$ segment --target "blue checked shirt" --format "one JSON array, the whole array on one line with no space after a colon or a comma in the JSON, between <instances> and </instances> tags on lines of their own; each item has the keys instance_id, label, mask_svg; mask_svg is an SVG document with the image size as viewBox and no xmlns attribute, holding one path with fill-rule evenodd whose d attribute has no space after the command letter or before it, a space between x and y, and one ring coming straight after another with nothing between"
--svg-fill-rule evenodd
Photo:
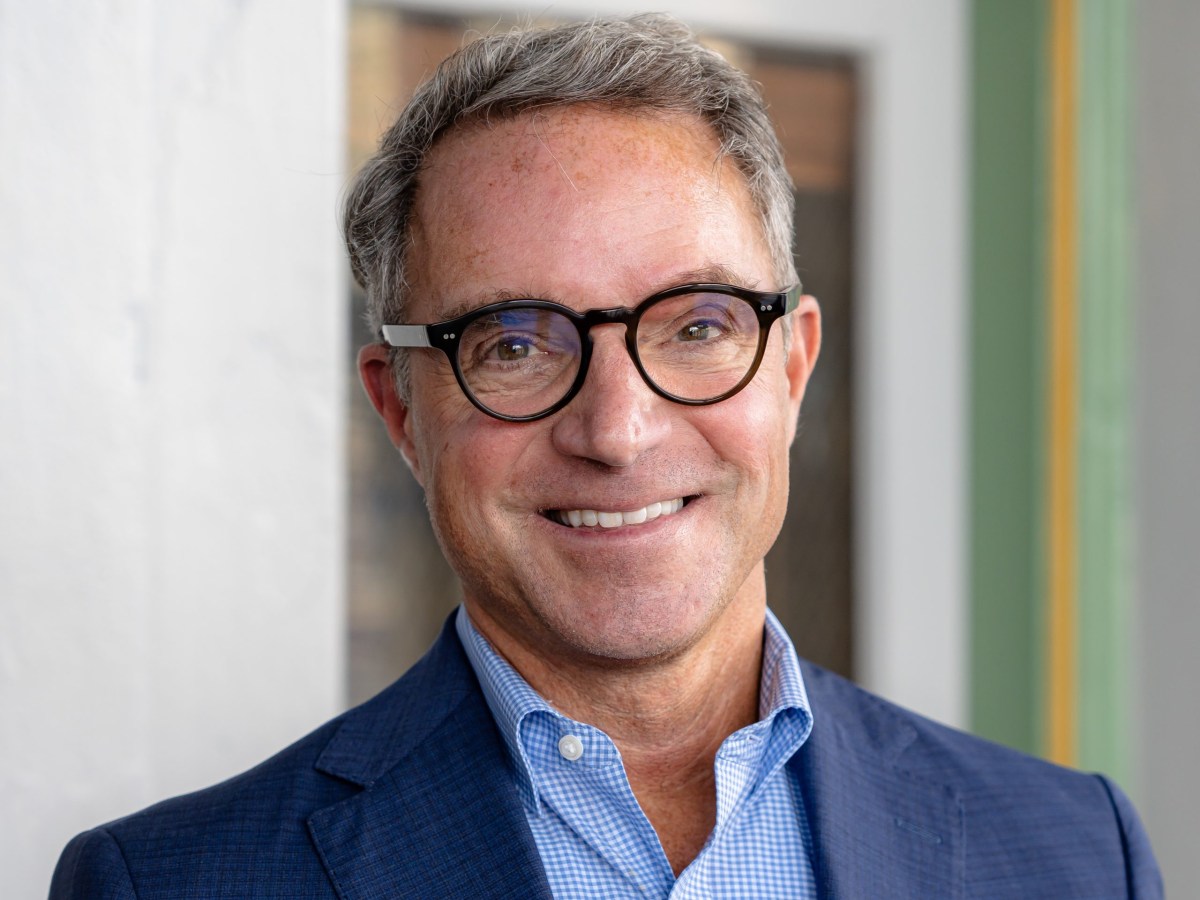
<instances>
[{"instance_id":1,"label":"blue checked shirt","mask_svg":"<svg viewBox=\"0 0 1200 900\"><path fill-rule=\"evenodd\" d=\"M811 860L812 847L798 779L786 763L807 739L813 723L795 650L777 619L767 611L760 693L760 720L728 736L716 755L717 816L713 832L695 860L676 878L654 829L634 797L617 746L599 729L570 719L552 708L487 642L460 607L456 627L512 759L528 821L555 898L705 898L784 898L802 900L816 897Z\"/></svg>"}]
</instances>

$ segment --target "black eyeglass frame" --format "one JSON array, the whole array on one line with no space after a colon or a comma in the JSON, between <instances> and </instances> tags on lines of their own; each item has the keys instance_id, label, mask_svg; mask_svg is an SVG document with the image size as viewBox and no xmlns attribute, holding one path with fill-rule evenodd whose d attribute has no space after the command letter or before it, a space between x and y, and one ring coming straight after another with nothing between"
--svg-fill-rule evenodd
<instances>
[{"instance_id":1,"label":"black eyeglass frame","mask_svg":"<svg viewBox=\"0 0 1200 900\"><path fill-rule=\"evenodd\" d=\"M458 384L469 401L482 412L502 421L529 422L548 417L564 407L578 394L586 379L592 351L591 329L598 324L625 324L625 344L631 359L646 385L656 394L670 401L689 406L712 405L734 396L753 379L762 361L772 324L798 307L801 294L800 283L779 292L763 292L722 283L692 283L672 287L651 295L636 306L594 309L581 313L553 301L530 299L507 300L482 306L454 319L432 324L384 324L381 329L384 342L394 348L429 347L439 349L447 355ZM516 416L503 414L489 408L476 398L466 382L458 357L461 335L474 320L487 315L514 309L540 309L558 312L573 323L580 337L579 369L572 384L561 399L545 410L536 413ZM664 390L646 372L639 355L636 342L638 324L645 311L662 300L690 293L716 293L739 298L751 306L759 323L758 345L752 362L743 378L730 389L715 397L700 400L681 397Z\"/></svg>"}]
</instances>

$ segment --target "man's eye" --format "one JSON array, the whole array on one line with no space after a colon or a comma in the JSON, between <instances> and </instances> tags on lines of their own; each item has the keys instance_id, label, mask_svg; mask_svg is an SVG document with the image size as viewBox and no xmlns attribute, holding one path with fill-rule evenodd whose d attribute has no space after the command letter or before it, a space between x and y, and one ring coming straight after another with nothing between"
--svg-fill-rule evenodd
<instances>
[{"instance_id":1,"label":"man's eye","mask_svg":"<svg viewBox=\"0 0 1200 900\"><path fill-rule=\"evenodd\" d=\"M699 321L688 324L681 329L678 336L681 341L694 342L711 340L720 336L720 329L718 325L710 321Z\"/></svg>"},{"instance_id":2,"label":"man's eye","mask_svg":"<svg viewBox=\"0 0 1200 900\"><path fill-rule=\"evenodd\" d=\"M520 361L526 359L535 353L535 349L527 339L503 339L497 342L494 349L496 357L502 361Z\"/></svg>"}]
</instances>

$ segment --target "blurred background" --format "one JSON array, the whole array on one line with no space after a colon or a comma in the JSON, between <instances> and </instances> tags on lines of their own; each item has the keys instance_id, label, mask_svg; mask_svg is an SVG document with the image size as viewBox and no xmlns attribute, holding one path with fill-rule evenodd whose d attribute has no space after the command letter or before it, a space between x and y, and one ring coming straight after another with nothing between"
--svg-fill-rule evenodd
<instances>
[{"instance_id":1,"label":"blurred background","mask_svg":"<svg viewBox=\"0 0 1200 900\"><path fill-rule=\"evenodd\" d=\"M344 0L212 0L173 4L0 0L0 809L0 897L44 896L58 851L75 832L246 768L398 677L424 650L457 600L458 587L432 539L421 495L357 387L353 352L368 336L337 232L340 194L420 80L461 43L498 28L639 10L633 3L351 2ZM1197 708L1200 560L1200 423L1196 247L1200 245L1200 61L1200 6L1185 0L751 0L736 6L705 0L667 6L764 86L797 188L797 270L824 307L826 340L794 448L788 524L768 559L768 596L802 653L917 711L1029 752L1114 776L1138 802L1174 897L1200 885L1200 777L1188 765L1200 752Z\"/></svg>"}]
</instances>

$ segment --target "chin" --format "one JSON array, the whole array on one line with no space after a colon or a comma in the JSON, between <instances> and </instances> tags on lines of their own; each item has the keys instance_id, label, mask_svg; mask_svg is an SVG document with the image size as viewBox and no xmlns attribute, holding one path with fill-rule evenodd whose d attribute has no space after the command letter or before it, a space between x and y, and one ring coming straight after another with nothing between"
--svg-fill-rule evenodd
<instances>
[{"instance_id":1,"label":"chin","mask_svg":"<svg viewBox=\"0 0 1200 900\"><path fill-rule=\"evenodd\" d=\"M587 597L580 597L571 609L552 608L537 616L543 626L580 655L616 662L658 661L679 655L699 642L714 625L725 605L711 599L707 603L694 596L629 597L614 603L610 597L589 602Z\"/></svg>"}]
</instances>

